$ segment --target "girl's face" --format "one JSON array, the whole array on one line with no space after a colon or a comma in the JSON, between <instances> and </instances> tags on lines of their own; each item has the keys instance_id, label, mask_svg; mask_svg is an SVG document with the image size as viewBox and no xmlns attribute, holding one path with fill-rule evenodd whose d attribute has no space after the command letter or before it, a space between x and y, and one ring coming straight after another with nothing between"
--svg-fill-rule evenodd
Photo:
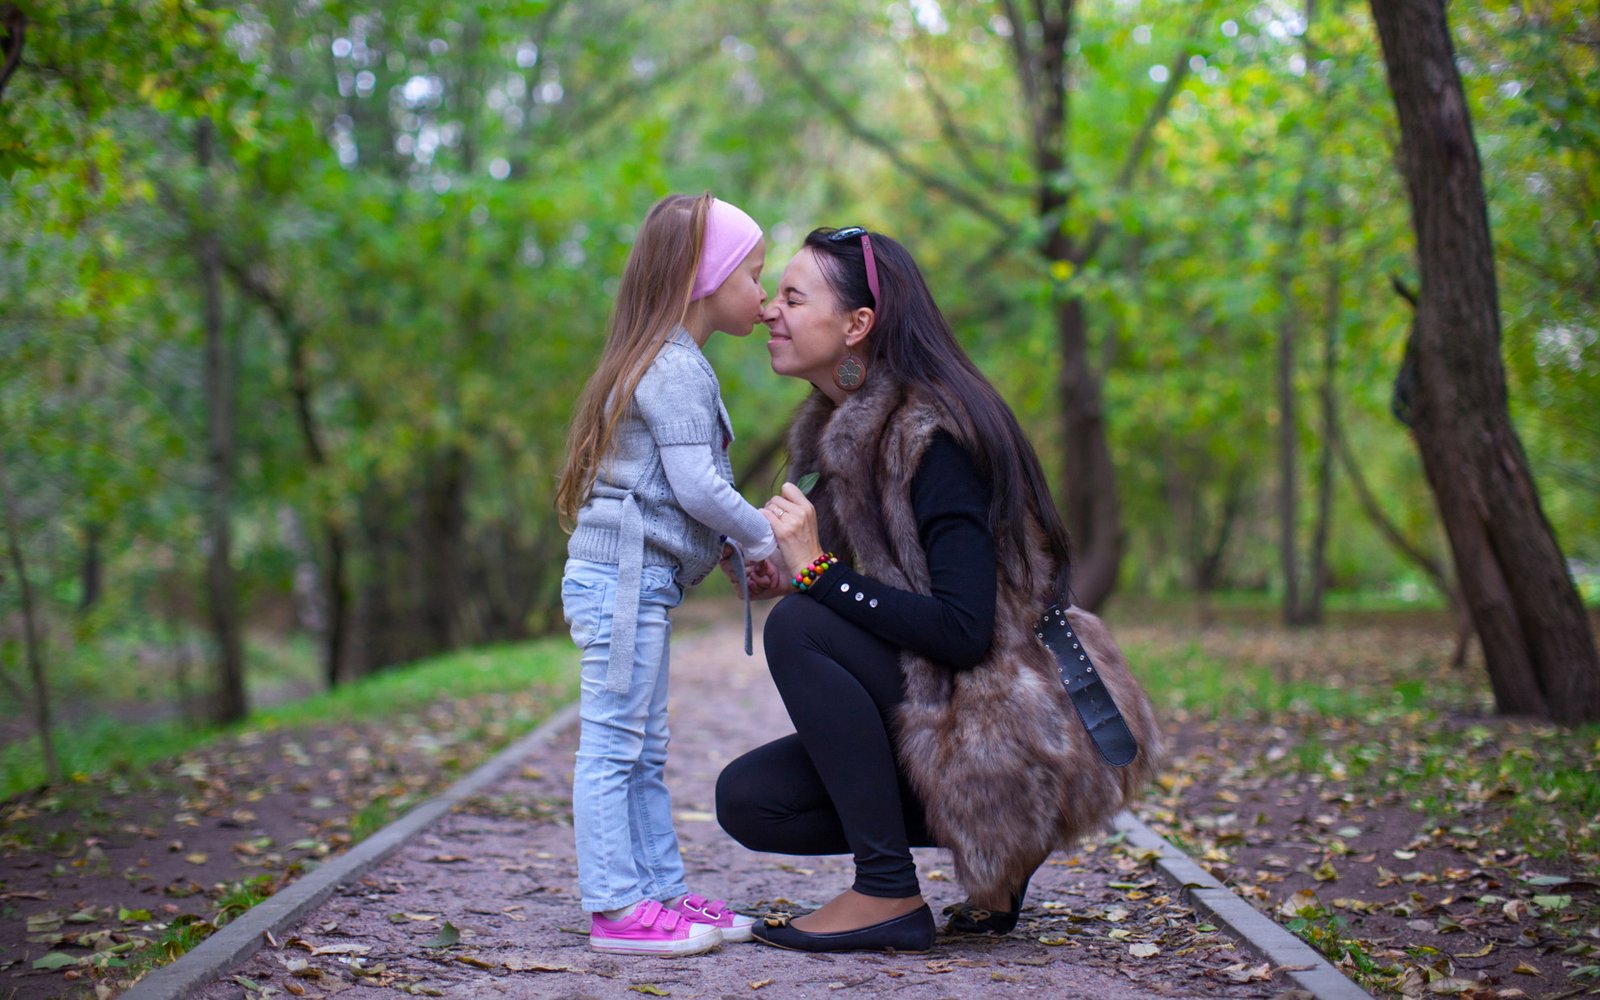
<instances>
[{"instance_id":1,"label":"girl's face","mask_svg":"<svg viewBox=\"0 0 1600 1000\"><path fill-rule=\"evenodd\" d=\"M760 280L765 260L765 241L762 237L744 259L713 293L702 300L710 331L722 331L737 337L747 336L762 317L762 306L765 296Z\"/></svg>"},{"instance_id":2,"label":"girl's face","mask_svg":"<svg viewBox=\"0 0 1600 1000\"><path fill-rule=\"evenodd\" d=\"M769 349L773 371L780 375L804 379L828 392L833 386L831 371L860 337L851 333L859 327L861 310L853 313L843 309L826 281L815 255L810 249L802 249L788 264L781 277L776 295L763 314L762 320L770 330Z\"/></svg>"}]
</instances>

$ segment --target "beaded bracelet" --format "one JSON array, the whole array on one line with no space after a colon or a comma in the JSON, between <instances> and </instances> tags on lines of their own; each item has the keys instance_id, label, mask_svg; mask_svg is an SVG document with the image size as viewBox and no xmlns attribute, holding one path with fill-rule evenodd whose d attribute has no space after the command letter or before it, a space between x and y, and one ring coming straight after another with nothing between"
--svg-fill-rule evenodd
<instances>
[{"instance_id":1,"label":"beaded bracelet","mask_svg":"<svg viewBox=\"0 0 1600 1000\"><path fill-rule=\"evenodd\" d=\"M825 552L809 565L798 572L791 581L793 588L798 591L806 591L829 569L838 564L838 559L832 552Z\"/></svg>"}]
</instances>

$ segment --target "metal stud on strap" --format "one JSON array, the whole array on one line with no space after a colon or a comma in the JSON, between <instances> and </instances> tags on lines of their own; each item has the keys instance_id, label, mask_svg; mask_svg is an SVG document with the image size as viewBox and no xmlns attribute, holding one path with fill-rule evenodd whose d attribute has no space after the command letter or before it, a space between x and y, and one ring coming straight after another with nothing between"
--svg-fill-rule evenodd
<instances>
[{"instance_id":1,"label":"metal stud on strap","mask_svg":"<svg viewBox=\"0 0 1600 1000\"><path fill-rule=\"evenodd\" d=\"M1045 612L1035 629L1036 634L1055 656L1062 684L1102 758L1115 767L1125 766L1137 756L1137 742L1084 648L1080 645L1066 621L1064 609L1054 606ZM1074 658L1067 647L1079 654Z\"/></svg>"}]
</instances>

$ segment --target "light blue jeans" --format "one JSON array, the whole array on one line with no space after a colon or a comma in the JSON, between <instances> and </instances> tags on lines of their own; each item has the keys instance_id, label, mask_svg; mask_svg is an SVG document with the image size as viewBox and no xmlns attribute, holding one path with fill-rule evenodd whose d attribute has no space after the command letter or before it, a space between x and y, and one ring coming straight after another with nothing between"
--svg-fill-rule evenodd
<instances>
[{"instance_id":1,"label":"light blue jeans","mask_svg":"<svg viewBox=\"0 0 1600 1000\"><path fill-rule=\"evenodd\" d=\"M574 770L573 813L582 907L589 912L618 909L646 899L664 900L688 892L664 774L669 738L667 714L670 624L669 613L684 598L671 567L644 566L641 582L632 681L626 694L605 690L618 568L614 565L568 559L562 583L564 614L581 654L580 739Z\"/></svg>"}]
</instances>

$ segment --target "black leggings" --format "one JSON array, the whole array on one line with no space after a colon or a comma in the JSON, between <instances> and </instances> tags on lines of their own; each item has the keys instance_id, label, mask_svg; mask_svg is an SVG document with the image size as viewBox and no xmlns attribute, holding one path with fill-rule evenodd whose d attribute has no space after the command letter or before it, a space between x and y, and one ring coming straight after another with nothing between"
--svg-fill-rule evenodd
<instances>
[{"instance_id":1,"label":"black leggings","mask_svg":"<svg viewBox=\"0 0 1600 1000\"><path fill-rule=\"evenodd\" d=\"M865 895L896 898L919 894L911 846L933 846L921 805L897 763L891 739L893 714L905 695L898 648L845 620L810 597L792 594L773 608L764 628L764 645L772 677L798 732L745 753L722 770L716 788L717 820L734 839L751 850L792 855L853 854L856 868L855 890Z\"/></svg>"}]
</instances>

